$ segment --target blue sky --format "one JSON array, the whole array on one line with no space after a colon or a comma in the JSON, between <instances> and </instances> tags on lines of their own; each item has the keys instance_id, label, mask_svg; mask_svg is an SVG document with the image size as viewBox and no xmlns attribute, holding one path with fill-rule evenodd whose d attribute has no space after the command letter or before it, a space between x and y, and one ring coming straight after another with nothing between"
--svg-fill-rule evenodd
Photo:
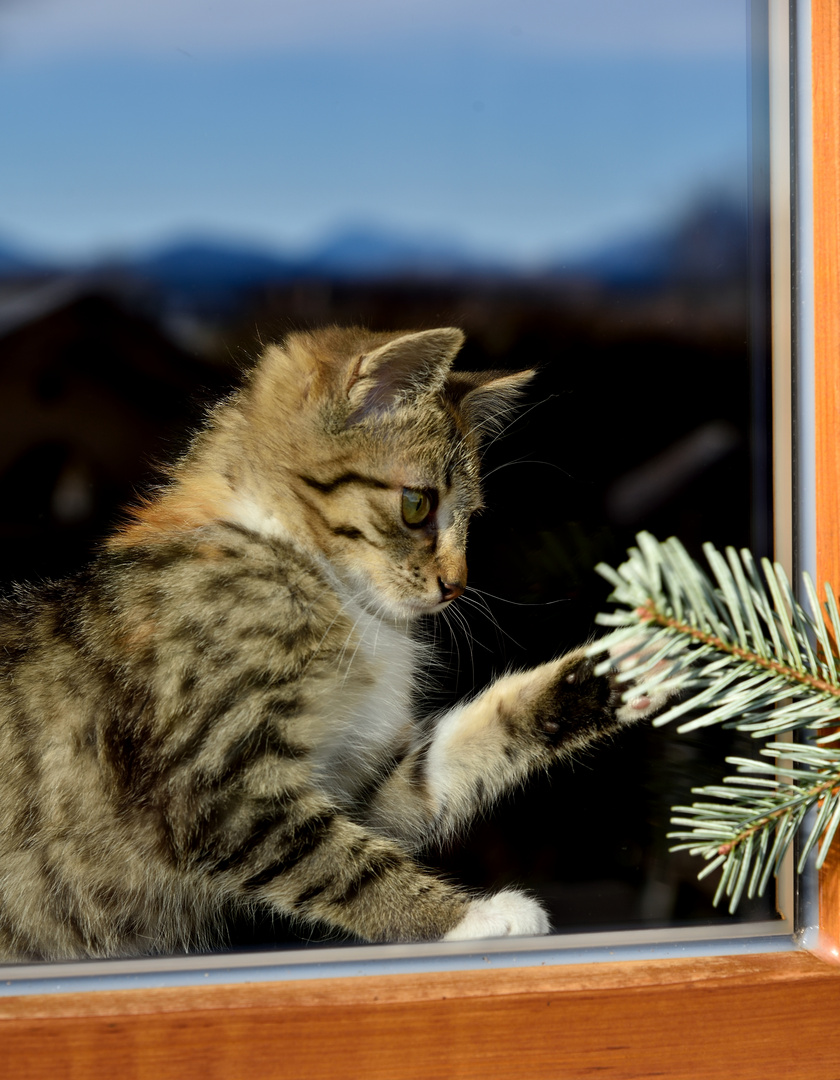
<instances>
[{"instance_id":1,"label":"blue sky","mask_svg":"<svg viewBox=\"0 0 840 1080\"><path fill-rule=\"evenodd\" d=\"M746 177L745 5L742 0L448 0L294 0L0 0L0 236L47 253L77 256L149 246L186 234L206 233L289 249L303 248L345 225L366 223L453 240L470 248L527 262L583 249L665 220L710 187L744 188Z\"/></svg>"}]
</instances>

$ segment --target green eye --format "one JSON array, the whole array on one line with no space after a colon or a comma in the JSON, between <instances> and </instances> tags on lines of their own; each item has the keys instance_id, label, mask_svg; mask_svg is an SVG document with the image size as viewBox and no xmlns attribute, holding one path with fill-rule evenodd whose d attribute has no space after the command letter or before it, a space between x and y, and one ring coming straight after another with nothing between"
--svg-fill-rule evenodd
<instances>
[{"instance_id":1,"label":"green eye","mask_svg":"<svg viewBox=\"0 0 840 1080\"><path fill-rule=\"evenodd\" d=\"M432 500L427 492L419 490L404 488L402 494L402 514L404 522L410 526L419 526L427 520L433 508Z\"/></svg>"}]
</instances>

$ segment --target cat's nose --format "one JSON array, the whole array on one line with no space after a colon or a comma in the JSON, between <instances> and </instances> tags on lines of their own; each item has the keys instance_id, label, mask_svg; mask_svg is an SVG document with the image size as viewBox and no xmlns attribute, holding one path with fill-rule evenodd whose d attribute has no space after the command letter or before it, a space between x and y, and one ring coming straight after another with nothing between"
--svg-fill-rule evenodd
<instances>
[{"instance_id":1,"label":"cat's nose","mask_svg":"<svg viewBox=\"0 0 840 1080\"><path fill-rule=\"evenodd\" d=\"M465 585L460 581L446 582L439 578L438 581L441 592L442 601L447 602L455 599L464 593L465 589Z\"/></svg>"}]
</instances>

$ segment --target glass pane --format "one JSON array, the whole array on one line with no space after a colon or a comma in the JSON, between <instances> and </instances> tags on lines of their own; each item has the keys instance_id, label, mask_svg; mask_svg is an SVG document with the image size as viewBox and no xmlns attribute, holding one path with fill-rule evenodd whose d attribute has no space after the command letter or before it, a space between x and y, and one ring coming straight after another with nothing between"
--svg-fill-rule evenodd
<instances>
[{"instance_id":1,"label":"glass pane","mask_svg":"<svg viewBox=\"0 0 840 1080\"><path fill-rule=\"evenodd\" d=\"M122 0L37 0L0 6L0 121L4 162L0 182L0 536L8 581L60 576L83 566L128 499L156 475L151 463L173 456L205 403L231 388L246 358L291 328L360 322L374 329L458 325L467 332L465 369L539 367L527 407L486 453L486 513L475 521L470 544L470 586L458 620L438 629L447 663L443 686L425 688L430 708L472 692L504 668L529 666L589 639L608 590L592 567L620 561L638 529L679 537L695 554L704 540L769 551L767 133L763 7L738 0L432 0L286 1ZM732 735L708 730L689 737L643 726L516 792L458 843L425 859L473 887L523 883L545 899L557 930L731 922L710 906L716 880L696 881L697 863L667 853L669 807L721 776ZM234 943L252 945L296 938L269 917L234 926ZM737 919L773 918L773 899L743 905Z\"/></svg>"}]
</instances>

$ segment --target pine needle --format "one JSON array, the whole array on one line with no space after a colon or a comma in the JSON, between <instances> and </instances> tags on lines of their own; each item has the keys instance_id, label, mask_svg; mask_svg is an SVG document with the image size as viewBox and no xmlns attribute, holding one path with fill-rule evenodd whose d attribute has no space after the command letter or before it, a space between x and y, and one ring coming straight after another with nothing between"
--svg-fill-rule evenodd
<instances>
[{"instance_id":1,"label":"pine needle","mask_svg":"<svg viewBox=\"0 0 840 1080\"><path fill-rule=\"evenodd\" d=\"M706 861L698 876L721 870L714 903L727 896L730 911L735 911L743 896L761 896L795 838L802 836L798 867L801 872L812 850L819 845L819 865L840 825L840 735L833 732L840 724L840 608L828 584L824 612L811 579L803 574L803 593L809 609L798 603L783 567L763 558L758 566L749 551L727 548L723 555L708 543L703 549L712 575L701 568L674 537L663 543L643 532L618 570L602 565L596 568L613 586L614 611L598 616L597 622L614 630L590 649L594 656L612 648L612 661L624 659L620 681L628 683L627 697L668 689L674 701L654 722L659 727L681 718L680 733L715 724L744 731L764 741L785 732L799 732L798 741L765 743L757 759L728 758L737 771L720 784L694 790L697 802L673 808L672 850L687 850ZM609 671L610 660L597 669Z\"/></svg>"}]
</instances>

